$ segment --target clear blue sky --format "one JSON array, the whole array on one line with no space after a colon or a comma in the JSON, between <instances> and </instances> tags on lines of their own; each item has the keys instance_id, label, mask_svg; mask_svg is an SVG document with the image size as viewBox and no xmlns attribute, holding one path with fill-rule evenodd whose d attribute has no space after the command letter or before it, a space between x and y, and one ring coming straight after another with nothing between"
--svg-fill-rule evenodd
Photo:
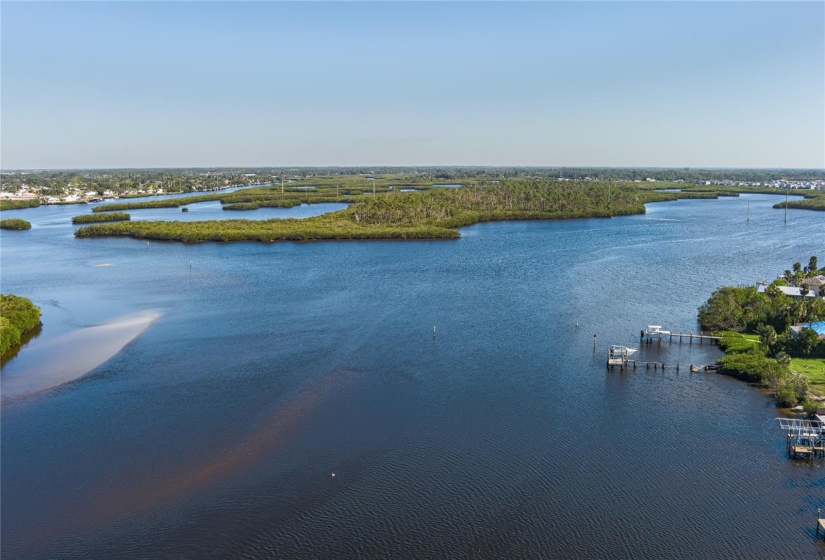
<instances>
[{"instance_id":1,"label":"clear blue sky","mask_svg":"<svg viewBox=\"0 0 825 560\"><path fill-rule=\"evenodd\" d=\"M0 165L4 168L38 168L267 165L480 165L825 167L825 2L552 3L195 3L3 3L2 10Z\"/></svg>"}]
</instances>

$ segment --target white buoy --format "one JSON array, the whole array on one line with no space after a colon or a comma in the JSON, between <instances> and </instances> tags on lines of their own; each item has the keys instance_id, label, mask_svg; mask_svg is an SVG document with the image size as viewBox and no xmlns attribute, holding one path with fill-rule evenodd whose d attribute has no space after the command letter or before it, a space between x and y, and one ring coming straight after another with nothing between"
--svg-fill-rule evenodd
<instances>
[{"instance_id":1,"label":"white buoy","mask_svg":"<svg viewBox=\"0 0 825 560\"><path fill-rule=\"evenodd\" d=\"M333 478L337 475L335 473L332 473L332 478Z\"/></svg>"}]
</instances>

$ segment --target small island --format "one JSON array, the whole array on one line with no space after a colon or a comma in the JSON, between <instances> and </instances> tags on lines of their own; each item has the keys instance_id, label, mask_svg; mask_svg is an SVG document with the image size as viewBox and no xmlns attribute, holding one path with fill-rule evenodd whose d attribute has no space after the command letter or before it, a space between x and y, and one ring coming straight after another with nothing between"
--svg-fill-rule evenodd
<instances>
[{"instance_id":1,"label":"small island","mask_svg":"<svg viewBox=\"0 0 825 560\"><path fill-rule=\"evenodd\" d=\"M15 230L26 230L31 229L31 223L25 220L16 218L9 218L0 220L0 229Z\"/></svg>"},{"instance_id":2,"label":"small island","mask_svg":"<svg viewBox=\"0 0 825 560\"><path fill-rule=\"evenodd\" d=\"M28 299L11 294L0 294L0 353L5 357L26 342L26 337L40 327L41 310Z\"/></svg>"},{"instance_id":3,"label":"small island","mask_svg":"<svg viewBox=\"0 0 825 560\"><path fill-rule=\"evenodd\" d=\"M81 224L105 222L125 221L129 221L131 218L130 214L123 212L109 212L105 213L96 213L79 215L72 218L72 224Z\"/></svg>"},{"instance_id":4,"label":"small island","mask_svg":"<svg viewBox=\"0 0 825 560\"><path fill-rule=\"evenodd\" d=\"M700 307L698 317L703 328L723 332L719 345L727 354L718 361L720 372L769 389L775 397L777 405L785 407L801 406L808 415L814 414L825 396L825 268L819 268L817 256L811 256L806 267L797 262L781 276L769 284L761 283L751 287L722 287L715 291L706 303Z\"/></svg>"}]
</instances>

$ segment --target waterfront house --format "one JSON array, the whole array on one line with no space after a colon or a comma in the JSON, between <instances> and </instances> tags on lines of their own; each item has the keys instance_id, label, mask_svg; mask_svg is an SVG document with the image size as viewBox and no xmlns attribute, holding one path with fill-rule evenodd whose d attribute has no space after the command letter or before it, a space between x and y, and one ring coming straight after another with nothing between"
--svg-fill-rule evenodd
<instances>
[{"instance_id":1,"label":"waterfront house","mask_svg":"<svg viewBox=\"0 0 825 560\"><path fill-rule=\"evenodd\" d=\"M820 275L808 278L802 279L799 283L801 285L806 284L811 292L818 296L825 297L825 290L823 290L823 285L825 285L825 275Z\"/></svg>"},{"instance_id":2,"label":"waterfront house","mask_svg":"<svg viewBox=\"0 0 825 560\"><path fill-rule=\"evenodd\" d=\"M818 296L810 287L808 292L803 296L801 287L791 286L783 286L781 285L776 287L780 292L793 298L798 298L805 297L814 298ZM758 293L765 293L767 289L768 285L764 283L760 282L756 284Z\"/></svg>"}]
</instances>

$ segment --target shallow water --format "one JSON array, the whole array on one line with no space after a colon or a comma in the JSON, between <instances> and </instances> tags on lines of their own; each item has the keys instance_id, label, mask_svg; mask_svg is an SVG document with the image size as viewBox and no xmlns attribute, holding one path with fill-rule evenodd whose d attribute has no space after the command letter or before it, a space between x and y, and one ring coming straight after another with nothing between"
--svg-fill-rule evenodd
<instances>
[{"instance_id":1,"label":"shallow water","mask_svg":"<svg viewBox=\"0 0 825 560\"><path fill-rule=\"evenodd\" d=\"M740 198L651 204L645 216L567 221L491 223L464 228L460 240L435 242L350 242L188 245L117 239L73 239L73 227L46 208L9 212L38 224L30 232L0 232L3 291L26 295L43 308L44 332L3 368L3 382L16 375L38 342L135 312L158 308L163 316L113 357L80 379L38 395L4 400L2 414L2 555L9 558L170 557L370 557L825 558L825 546L814 538L816 510L825 500L822 462L789 461L771 400L741 381L682 370L606 372L604 354L609 343L638 346L638 330L651 323L675 330L695 330L696 309L717 286L768 279L825 248L823 214L791 210L787 227L771 196L747 195ZM713 345L667 344L639 347L639 359L707 364L719 354Z\"/></svg>"},{"instance_id":2,"label":"shallow water","mask_svg":"<svg viewBox=\"0 0 825 560\"><path fill-rule=\"evenodd\" d=\"M127 344L144 332L161 315L157 311L149 310L118 318L103 324L79 328L73 331L46 339L39 338L27 344L26 351L15 357L15 367L11 368L12 374L5 370L2 380L2 398L9 399L34 394L66 384L79 378L111 358Z\"/></svg>"}]
</instances>

